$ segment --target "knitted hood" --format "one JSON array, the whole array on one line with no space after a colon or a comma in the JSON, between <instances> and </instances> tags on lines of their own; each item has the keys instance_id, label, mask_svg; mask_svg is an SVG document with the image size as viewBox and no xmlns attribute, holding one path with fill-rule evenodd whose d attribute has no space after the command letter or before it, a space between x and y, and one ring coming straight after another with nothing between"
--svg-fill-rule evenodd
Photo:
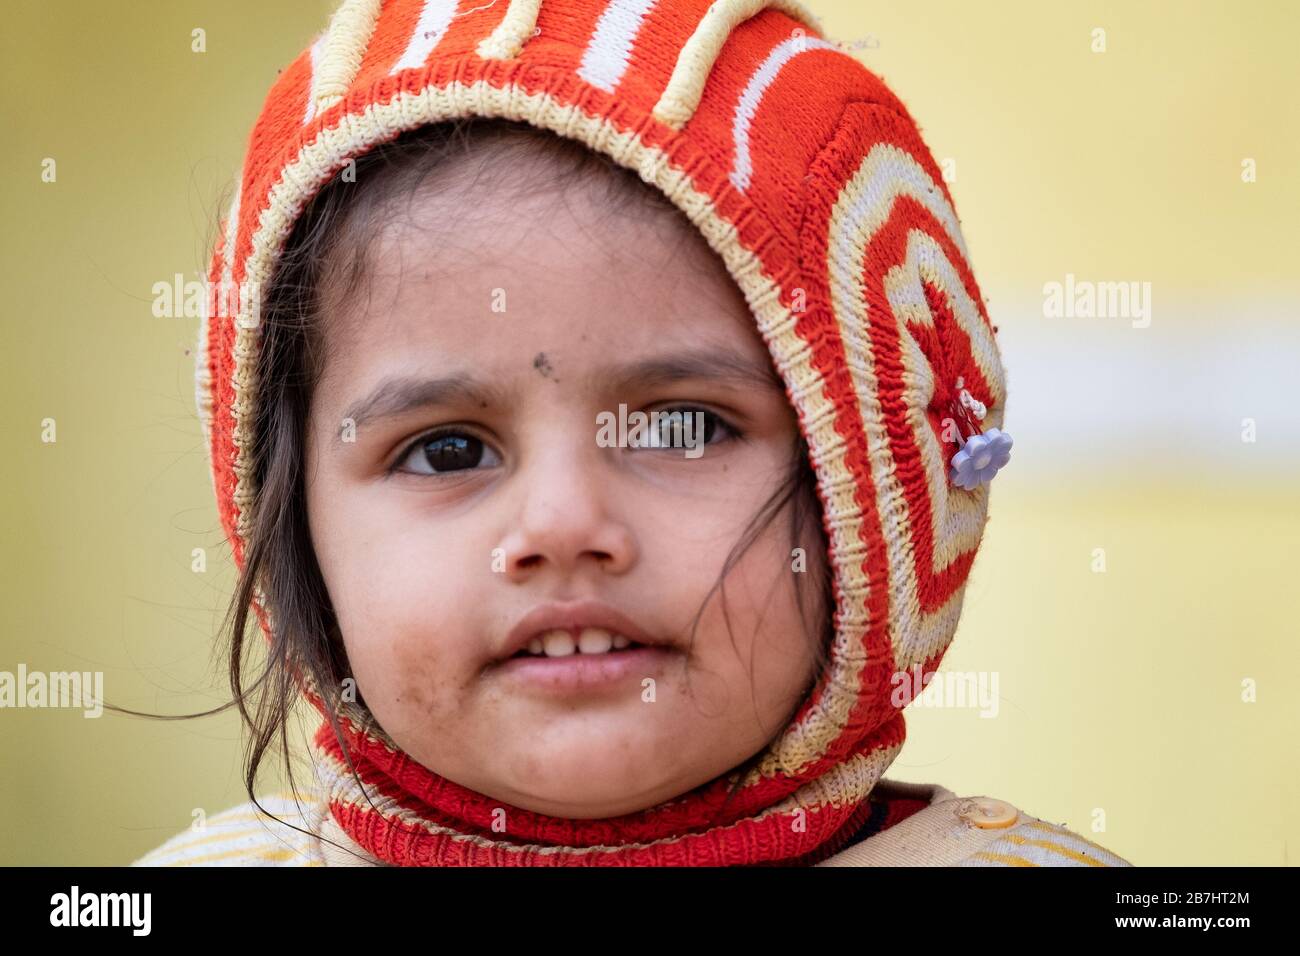
<instances>
[{"instance_id":1,"label":"knitted hood","mask_svg":"<svg viewBox=\"0 0 1300 956\"><path fill-rule=\"evenodd\" d=\"M840 850L867 818L869 794L904 743L904 720L895 675L933 673L953 636L988 510L988 478L1006 459L1004 376L997 345L946 184L907 110L876 75L830 40L800 3L781 0L344 0L324 33L280 73L252 130L236 193L211 262L209 303L200 334L196 389L222 525L241 570L258 499L253 458L261 298L296 219L308 201L352 159L410 129L456 117L502 117L526 122L607 155L665 194L703 234L742 291L797 413L815 471L834 586L835 631L829 664L790 721L765 750L720 821L712 816L733 778L728 774L655 808L609 820L563 820L512 807L508 836L492 829L494 801L439 776L405 755L359 703L342 704L342 741L325 722L314 741L332 816L354 841L385 862L430 865L579 865L811 863ZM302 693L324 714L319 693L304 679ZM367 785L363 792L348 771L344 748ZM268 637L275 625L257 608Z\"/></svg>"}]
</instances>

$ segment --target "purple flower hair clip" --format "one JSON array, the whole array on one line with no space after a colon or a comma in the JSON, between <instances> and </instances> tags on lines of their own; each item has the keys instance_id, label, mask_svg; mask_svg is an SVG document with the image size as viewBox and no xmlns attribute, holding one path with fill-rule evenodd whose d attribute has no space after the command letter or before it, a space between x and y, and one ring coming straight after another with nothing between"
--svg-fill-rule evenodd
<instances>
[{"instance_id":1,"label":"purple flower hair clip","mask_svg":"<svg viewBox=\"0 0 1300 956\"><path fill-rule=\"evenodd\" d=\"M950 481L967 491L988 483L1008 463L1013 440L1009 434L997 428L981 433L977 422L985 417L987 410L964 386L963 378L959 377L956 385L960 392L960 408L958 412L958 422L964 420L973 432L964 438L959 427L956 433L960 447L950 460Z\"/></svg>"}]
</instances>

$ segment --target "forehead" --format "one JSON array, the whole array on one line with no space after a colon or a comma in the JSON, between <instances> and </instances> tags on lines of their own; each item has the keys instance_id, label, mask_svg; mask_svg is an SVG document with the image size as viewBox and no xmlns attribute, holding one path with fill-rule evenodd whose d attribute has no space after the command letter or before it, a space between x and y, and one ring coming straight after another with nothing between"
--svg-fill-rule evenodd
<instances>
[{"instance_id":1,"label":"forehead","mask_svg":"<svg viewBox=\"0 0 1300 956\"><path fill-rule=\"evenodd\" d=\"M504 371L546 353L555 373L562 354L582 364L656 350L671 344L717 343L749 355L767 356L742 294L699 232L677 210L635 201L609 204L609 183L567 177L553 184L538 174L501 187L502 174L474 176L472 167L462 162L447 170L445 180L429 176L419 188L390 197L359 253L364 260L363 281L347 295L322 298L328 347L324 378L337 380L369 375L393 361L440 360Z\"/></svg>"}]
</instances>

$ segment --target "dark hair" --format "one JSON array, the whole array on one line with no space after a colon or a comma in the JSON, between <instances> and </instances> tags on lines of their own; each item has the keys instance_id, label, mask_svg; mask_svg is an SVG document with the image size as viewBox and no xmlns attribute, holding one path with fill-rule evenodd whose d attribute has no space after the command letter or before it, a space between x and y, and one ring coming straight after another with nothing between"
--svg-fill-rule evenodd
<instances>
[{"instance_id":1,"label":"dark hair","mask_svg":"<svg viewBox=\"0 0 1300 956\"><path fill-rule=\"evenodd\" d=\"M319 692L346 759L352 764L337 715L344 679L351 675L346 653L308 532L303 455L312 394L327 359L319 308L324 290L352 292L365 275L367 240L381 222L381 209L404 189L412 192L450 156L491 145L511 158L549 157L562 175L605 183L609 210L634 201L685 217L670 201L628 169L581 144L523 123L500 119L470 118L421 127L364 154L313 197L296 221L269 283L261 314L253 456L258 505L251 517L244 567L222 625L233 700L212 710L170 718L184 719L216 713L236 705L249 734L245 746L244 781L250 799L264 812L254 792L259 765L278 738L291 788L294 776L286 725L301 692L295 673L305 673ZM791 504L791 534L796 547L810 525L819 535L808 569L822 630L810 639L819 674L825 670L834 629L832 581L827 564L821 506L805 440L796 432L787 477L754 516L692 621L691 641L710 599L721 590L728 633L732 633L724 583L728 573L787 504ZM250 614L255 598L275 623L265 669L247 686L243 674L248 632L261 633ZM730 772L728 792L717 813L723 814L744 779L762 757L764 747ZM803 588L795 587L799 612L807 618ZM554 184L554 169L545 169L546 182Z\"/></svg>"}]
</instances>

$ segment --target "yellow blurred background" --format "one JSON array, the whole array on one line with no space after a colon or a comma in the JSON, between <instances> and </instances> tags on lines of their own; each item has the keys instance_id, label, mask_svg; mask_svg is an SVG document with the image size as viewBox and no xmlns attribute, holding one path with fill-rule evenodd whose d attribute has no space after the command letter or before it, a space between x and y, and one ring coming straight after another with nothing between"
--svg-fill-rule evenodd
<instances>
[{"instance_id":1,"label":"yellow blurred background","mask_svg":"<svg viewBox=\"0 0 1300 956\"><path fill-rule=\"evenodd\" d=\"M1006 354L1013 461L993 485L990 522L946 669L998 674L998 717L958 708L910 709L908 742L888 776L997 797L1086 835L1138 865L1289 864L1300 836L1300 628L1295 610L1300 479L1300 272L1294 228L1300 208L1300 71L1295 54L1300 8L1289 2L933 0L923 5L810 0L831 38L844 41L904 99L949 176L974 264ZM229 690L210 645L234 580L213 502L192 387L196 319L152 316L152 284L198 274L249 128L271 81L325 23L333 2L290 0L101 3L9 0L0 41L2 400L5 446L0 669L102 671L110 703L178 714L223 703ZM244 800L238 718L162 722L58 710L0 710L0 864L125 864L189 825L193 808L212 813ZM1151 283L1151 322L1044 316L1044 284L1076 280ZM192 549L208 549L208 572L191 572ZM206 53L191 53L193 28L206 30ZM40 441L45 418L57 421L57 443ZM45 159L56 160L56 182L41 181Z\"/></svg>"}]
</instances>

